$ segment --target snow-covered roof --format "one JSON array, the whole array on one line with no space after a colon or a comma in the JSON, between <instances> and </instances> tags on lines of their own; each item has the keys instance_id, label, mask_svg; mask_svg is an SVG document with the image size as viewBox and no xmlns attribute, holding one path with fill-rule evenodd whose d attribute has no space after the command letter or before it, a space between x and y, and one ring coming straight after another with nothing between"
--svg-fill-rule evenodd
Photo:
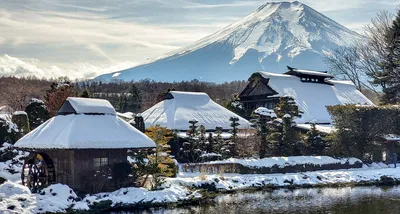
<instances>
[{"instance_id":1,"label":"snow-covered roof","mask_svg":"<svg viewBox=\"0 0 400 214\"><path fill-rule=\"evenodd\" d=\"M334 131L336 129L330 124L316 124L315 126L316 130L317 130L322 133L328 134ZM296 127L304 130L311 130L311 124L296 124Z\"/></svg>"},{"instance_id":2,"label":"snow-covered roof","mask_svg":"<svg viewBox=\"0 0 400 214\"><path fill-rule=\"evenodd\" d=\"M319 123L331 123L331 118L325 106L347 104L375 105L357 89L352 82L348 81L328 80L326 81L331 84L325 84L302 82L299 77L290 75L265 72L257 72L262 75L264 78L269 79L268 84L272 89L278 93L275 96L279 97L286 96L292 97L303 113L301 118L297 118L294 120L298 123L307 123L315 119Z\"/></svg>"},{"instance_id":3,"label":"snow-covered roof","mask_svg":"<svg viewBox=\"0 0 400 214\"><path fill-rule=\"evenodd\" d=\"M307 70L294 68L288 67L289 69L289 71L284 74L299 74L303 75L318 76L327 78L331 78L335 77L333 75L328 73L325 71L319 71Z\"/></svg>"},{"instance_id":4,"label":"snow-covered roof","mask_svg":"<svg viewBox=\"0 0 400 214\"><path fill-rule=\"evenodd\" d=\"M63 105L58 112L59 113L63 113L65 112L72 113L68 111L72 109L69 108L72 107L75 112L73 113L82 114L80 113L87 114L108 114L115 115L116 113L115 109L113 107L109 101L101 99L84 98L74 97L71 97L67 98Z\"/></svg>"},{"instance_id":5,"label":"snow-covered roof","mask_svg":"<svg viewBox=\"0 0 400 214\"><path fill-rule=\"evenodd\" d=\"M14 144L15 146L20 148L45 149L111 149L134 148L144 148L155 147L155 144L152 140L129 124L122 119L114 115L100 115L71 114L67 115L58 115L50 119L26 135Z\"/></svg>"},{"instance_id":6,"label":"snow-covered roof","mask_svg":"<svg viewBox=\"0 0 400 214\"><path fill-rule=\"evenodd\" d=\"M230 129L230 118L235 117L239 118L238 124L240 124L239 128L249 128L251 124L250 122L225 108L214 102L206 93L198 92L189 92L171 91L169 94L171 99L166 99L158 103L149 109L142 113L143 118L145 122L146 127L153 125L159 125L171 129L188 130L189 125L189 121L194 120L198 121L197 125L204 125L207 130L213 130L217 127L221 127L224 129Z\"/></svg>"},{"instance_id":7,"label":"snow-covered roof","mask_svg":"<svg viewBox=\"0 0 400 214\"><path fill-rule=\"evenodd\" d=\"M65 103L70 103L77 112L64 115L60 114L50 119L23 137L14 144L19 148L42 149L112 149L135 148L146 148L155 147L154 141L122 119L115 115L115 110L108 101L95 99L75 98L68 98Z\"/></svg>"}]
</instances>

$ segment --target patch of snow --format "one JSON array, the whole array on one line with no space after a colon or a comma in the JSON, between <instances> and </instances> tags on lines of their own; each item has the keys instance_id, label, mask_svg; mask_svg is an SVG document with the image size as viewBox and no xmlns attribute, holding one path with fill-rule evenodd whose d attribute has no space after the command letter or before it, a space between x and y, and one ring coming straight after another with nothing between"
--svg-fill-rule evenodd
<instances>
[{"instance_id":1,"label":"patch of snow","mask_svg":"<svg viewBox=\"0 0 400 214\"><path fill-rule=\"evenodd\" d=\"M317 131L328 134L334 131L335 131L335 127L331 125L317 124L316 125L316 120L312 120L310 123L311 124L296 124L296 128L297 127L304 130L311 130L311 125L313 122L314 121L315 127Z\"/></svg>"},{"instance_id":2,"label":"patch of snow","mask_svg":"<svg viewBox=\"0 0 400 214\"><path fill-rule=\"evenodd\" d=\"M68 185L56 184L52 185L42 190L40 194L32 194L30 190L26 187L15 183L9 182L0 185L0 210L4 212L15 213L28 213L65 212L72 204L72 203L77 197L74 191L67 186ZM8 209L13 206L13 209Z\"/></svg>"},{"instance_id":3,"label":"patch of snow","mask_svg":"<svg viewBox=\"0 0 400 214\"><path fill-rule=\"evenodd\" d=\"M118 73L114 73L112 76L114 79L114 77L118 77L121 73L117 72Z\"/></svg>"},{"instance_id":4,"label":"patch of snow","mask_svg":"<svg viewBox=\"0 0 400 214\"><path fill-rule=\"evenodd\" d=\"M41 100L36 98L32 98L31 101L31 103L38 103L43 104L45 103Z\"/></svg>"},{"instance_id":5,"label":"patch of snow","mask_svg":"<svg viewBox=\"0 0 400 214\"><path fill-rule=\"evenodd\" d=\"M254 109L254 113L265 116L267 116L272 118L276 118L277 117L274 111L270 109L263 107L258 107L255 111Z\"/></svg>"},{"instance_id":6,"label":"patch of snow","mask_svg":"<svg viewBox=\"0 0 400 214\"><path fill-rule=\"evenodd\" d=\"M200 155L202 156L200 157L222 157L222 155L221 154L213 153L205 153Z\"/></svg>"},{"instance_id":7,"label":"patch of snow","mask_svg":"<svg viewBox=\"0 0 400 214\"><path fill-rule=\"evenodd\" d=\"M291 156L287 157L275 157L259 159L242 159L230 158L226 160L216 161L207 162L202 164L214 164L235 163L240 164L247 167L253 168L268 167L277 166L281 168L288 166L300 165L307 164L321 165L332 164L345 163L346 161L350 161L353 163L357 162L357 161L362 163L362 161L356 158L346 159L337 159L327 156Z\"/></svg>"},{"instance_id":8,"label":"patch of snow","mask_svg":"<svg viewBox=\"0 0 400 214\"><path fill-rule=\"evenodd\" d=\"M28 114L24 111L16 111L12 114L15 115L26 115Z\"/></svg>"}]
</instances>

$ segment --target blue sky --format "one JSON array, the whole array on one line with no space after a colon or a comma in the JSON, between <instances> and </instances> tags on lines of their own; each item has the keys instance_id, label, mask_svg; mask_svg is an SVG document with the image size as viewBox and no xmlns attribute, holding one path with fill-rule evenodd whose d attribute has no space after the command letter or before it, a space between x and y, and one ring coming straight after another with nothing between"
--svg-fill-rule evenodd
<instances>
[{"instance_id":1,"label":"blue sky","mask_svg":"<svg viewBox=\"0 0 400 214\"><path fill-rule=\"evenodd\" d=\"M68 0L2 0L0 6L0 73L22 75L38 73L43 76L59 76L66 75L72 78L92 77L101 73L109 72L129 67L145 61L191 43L221 29L247 15L263 4L273 1L245 0L125 0ZM394 0L305 0L301 2L306 4L350 29L361 32L364 25L381 10L388 10L395 13L398 3Z\"/></svg>"}]
</instances>

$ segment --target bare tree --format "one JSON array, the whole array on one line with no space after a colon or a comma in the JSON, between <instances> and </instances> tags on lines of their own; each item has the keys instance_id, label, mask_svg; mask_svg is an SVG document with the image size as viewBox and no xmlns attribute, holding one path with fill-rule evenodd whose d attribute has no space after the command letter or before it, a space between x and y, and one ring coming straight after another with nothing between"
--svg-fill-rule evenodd
<instances>
[{"instance_id":1,"label":"bare tree","mask_svg":"<svg viewBox=\"0 0 400 214\"><path fill-rule=\"evenodd\" d=\"M371 20L371 24L365 26L364 33L365 40L354 41L352 46L346 47L341 47L335 50L329 55L325 56L325 61L330 67L333 73L335 73L343 78L351 81L354 83L358 90L368 89L377 93L376 86L385 87L386 81L382 78L387 78L381 74L384 72L384 65L388 55L388 41L387 37L392 25L393 18L393 14L386 11L383 11L378 13L376 17Z\"/></svg>"},{"instance_id":2,"label":"bare tree","mask_svg":"<svg viewBox=\"0 0 400 214\"><path fill-rule=\"evenodd\" d=\"M376 17L372 19L369 25L365 26L364 35L367 37L368 41L367 43L358 43L357 46L358 47L360 56L362 60L361 62L365 70L366 74L375 80L374 84L380 85L384 89L386 86L386 82L383 78L381 74L385 72L385 63L389 54L387 46L390 46L391 41L388 38L388 34L391 30L393 22L394 15L386 11L380 11ZM375 81L380 80L382 81Z\"/></svg>"},{"instance_id":3,"label":"bare tree","mask_svg":"<svg viewBox=\"0 0 400 214\"><path fill-rule=\"evenodd\" d=\"M342 78L352 81L356 88L361 91L364 87L371 88L362 81L366 79L365 71L361 63L361 58L357 46L351 46L349 47L341 47L336 49L330 54L325 57L325 61L330 67L333 73Z\"/></svg>"}]
</instances>

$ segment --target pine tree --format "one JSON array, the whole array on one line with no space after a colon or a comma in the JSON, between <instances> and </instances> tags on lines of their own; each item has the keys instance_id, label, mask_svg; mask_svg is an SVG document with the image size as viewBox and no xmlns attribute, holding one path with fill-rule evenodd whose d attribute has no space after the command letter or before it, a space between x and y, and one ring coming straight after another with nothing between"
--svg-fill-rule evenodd
<instances>
[{"instance_id":1,"label":"pine tree","mask_svg":"<svg viewBox=\"0 0 400 214\"><path fill-rule=\"evenodd\" d=\"M206 143L205 148L206 153L211 153L213 152L214 138L212 133L210 132L208 135Z\"/></svg>"},{"instance_id":2,"label":"pine tree","mask_svg":"<svg viewBox=\"0 0 400 214\"><path fill-rule=\"evenodd\" d=\"M127 104L123 110L125 112L139 112L142 106L142 99L141 92L139 88L137 88L135 84L132 84L128 95L126 95L127 103Z\"/></svg>"},{"instance_id":3,"label":"pine tree","mask_svg":"<svg viewBox=\"0 0 400 214\"><path fill-rule=\"evenodd\" d=\"M257 130L257 134L260 138L259 155L260 158L265 158L267 155L267 150L270 146L270 142L268 141L267 137L269 133L268 122L272 121L273 117L275 117L275 115L271 110L264 108L260 107L254 111L253 116L254 119L252 120L253 124L253 127Z\"/></svg>"},{"instance_id":4,"label":"pine tree","mask_svg":"<svg viewBox=\"0 0 400 214\"><path fill-rule=\"evenodd\" d=\"M187 134L188 138L186 139L187 141L183 143L183 149L182 147L184 160L188 162L195 162L199 161L201 153L201 149L199 147L199 142L198 138L199 132L198 127L196 124L199 122L195 120L188 121L190 125Z\"/></svg>"},{"instance_id":5,"label":"pine tree","mask_svg":"<svg viewBox=\"0 0 400 214\"><path fill-rule=\"evenodd\" d=\"M91 98L91 94L88 88L85 88L79 95L79 97L87 98Z\"/></svg>"},{"instance_id":6,"label":"pine tree","mask_svg":"<svg viewBox=\"0 0 400 214\"><path fill-rule=\"evenodd\" d=\"M385 104L395 104L400 102L400 10L399 10L396 17L391 26L384 34L385 45L384 49L385 55L378 66L382 69L379 71L374 73L372 77L373 79L373 83L382 86L382 90L384 94L381 98L381 102Z\"/></svg>"},{"instance_id":7,"label":"pine tree","mask_svg":"<svg viewBox=\"0 0 400 214\"><path fill-rule=\"evenodd\" d=\"M49 111L46 106L45 106L43 101L36 99L32 99L30 103L25 107L25 112L27 113L29 120L30 129L32 130L34 129L43 123L50 118L50 114Z\"/></svg>"},{"instance_id":8,"label":"pine tree","mask_svg":"<svg viewBox=\"0 0 400 214\"><path fill-rule=\"evenodd\" d=\"M311 129L306 133L306 140L305 140L307 145L309 154L312 155L322 155L324 149L326 145L324 140L320 133L316 128L316 124L314 122L309 125L311 125Z\"/></svg>"},{"instance_id":9,"label":"pine tree","mask_svg":"<svg viewBox=\"0 0 400 214\"><path fill-rule=\"evenodd\" d=\"M294 118L300 118L302 113L299 109L293 98L289 97L281 97L279 102L274 110L278 117L282 119L281 139L275 139L277 143L276 145L275 152L279 151L280 155L286 155L284 156L295 155L299 155L301 152L303 146L300 139L300 135L294 128ZM276 138L280 135L275 134Z\"/></svg>"},{"instance_id":10,"label":"pine tree","mask_svg":"<svg viewBox=\"0 0 400 214\"><path fill-rule=\"evenodd\" d=\"M239 118L235 117L231 117L229 120L231 121L230 125L231 129L230 132L231 136L230 139L230 143L229 141L227 147L231 154L227 155L232 157L237 155L237 153L236 144L238 143L237 140L238 128L240 124L239 122L238 124Z\"/></svg>"},{"instance_id":11,"label":"pine tree","mask_svg":"<svg viewBox=\"0 0 400 214\"><path fill-rule=\"evenodd\" d=\"M221 154L221 150L224 144L224 141L221 134L222 134L222 127L216 127L215 130L215 135L213 139L213 143L212 147L213 153L220 154Z\"/></svg>"},{"instance_id":12,"label":"pine tree","mask_svg":"<svg viewBox=\"0 0 400 214\"><path fill-rule=\"evenodd\" d=\"M302 113L304 112L300 111L297 105L292 97L281 97L278 104L276 106L274 110L278 118L283 118L284 116L284 115L288 114L293 118L297 117L300 118Z\"/></svg>"}]
</instances>

